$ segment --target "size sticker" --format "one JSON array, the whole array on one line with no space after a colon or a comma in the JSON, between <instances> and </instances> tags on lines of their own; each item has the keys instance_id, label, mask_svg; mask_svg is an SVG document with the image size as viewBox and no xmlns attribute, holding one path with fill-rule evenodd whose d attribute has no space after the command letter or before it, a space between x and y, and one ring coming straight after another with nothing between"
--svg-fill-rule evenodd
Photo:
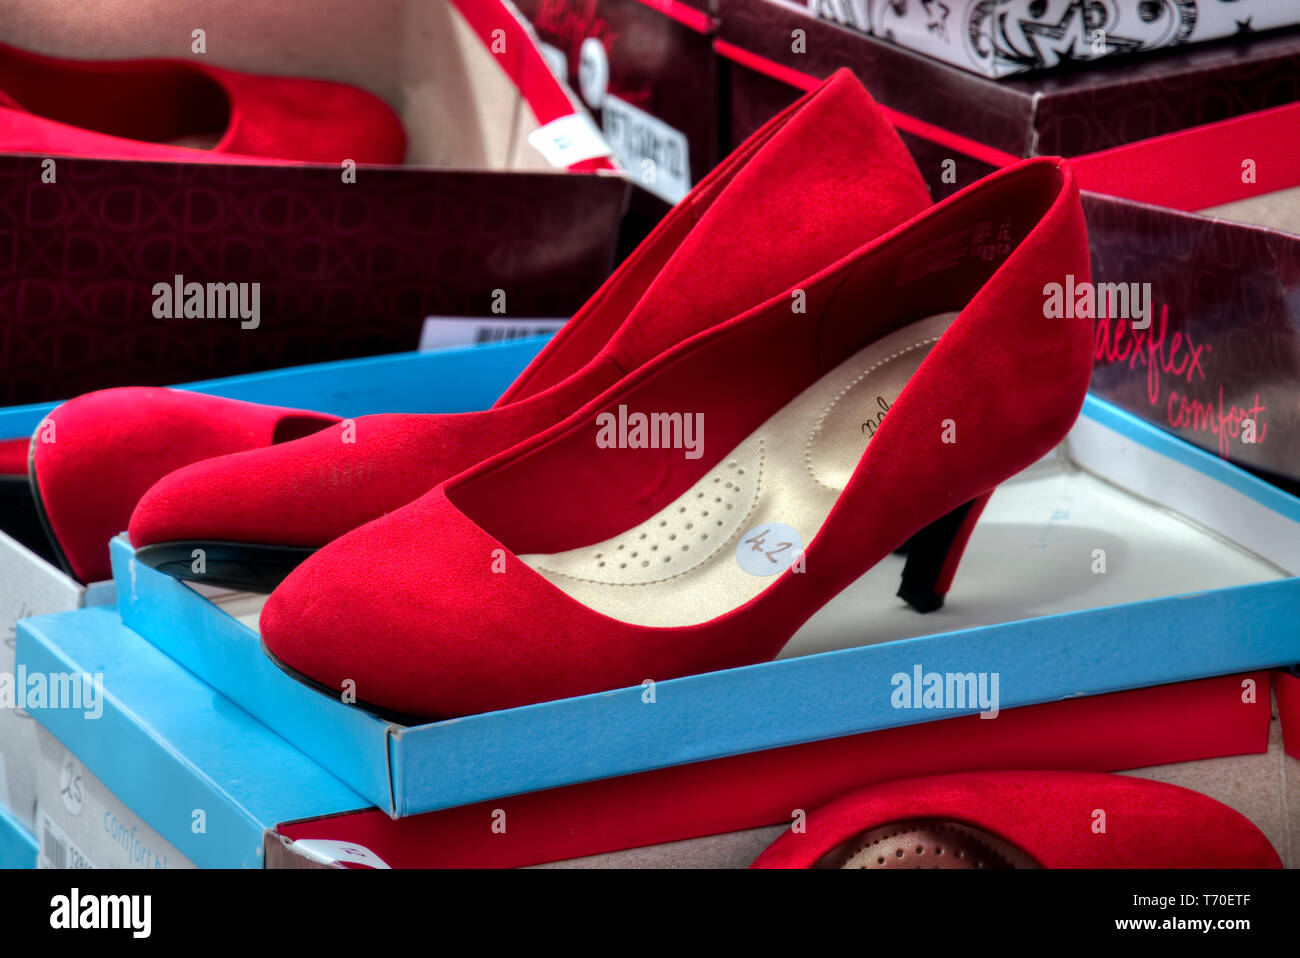
<instances>
[{"instance_id":1,"label":"size sticker","mask_svg":"<svg viewBox=\"0 0 1300 958\"><path fill-rule=\"evenodd\" d=\"M80 815L84 802L84 779L85 775L84 770L78 760L69 752L65 752L60 771L60 796L63 804L67 811L76 817Z\"/></svg>"},{"instance_id":2,"label":"size sticker","mask_svg":"<svg viewBox=\"0 0 1300 958\"><path fill-rule=\"evenodd\" d=\"M36 818L39 842L36 866L42 869L91 869L95 867L77 847L68 836L42 809L38 807Z\"/></svg>"},{"instance_id":3,"label":"size sticker","mask_svg":"<svg viewBox=\"0 0 1300 958\"><path fill-rule=\"evenodd\" d=\"M796 530L785 524L773 522L756 526L743 535L735 550L736 561L744 571L754 576L771 576L785 571L803 556L803 548L801 536Z\"/></svg>"},{"instance_id":4,"label":"size sticker","mask_svg":"<svg viewBox=\"0 0 1300 958\"><path fill-rule=\"evenodd\" d=\"M584 113L570 115L551 121L528 135L528 142L553 166L565 168L586 160L611 155L611 148L588 115Z\"/></svg>"}]
</instances>

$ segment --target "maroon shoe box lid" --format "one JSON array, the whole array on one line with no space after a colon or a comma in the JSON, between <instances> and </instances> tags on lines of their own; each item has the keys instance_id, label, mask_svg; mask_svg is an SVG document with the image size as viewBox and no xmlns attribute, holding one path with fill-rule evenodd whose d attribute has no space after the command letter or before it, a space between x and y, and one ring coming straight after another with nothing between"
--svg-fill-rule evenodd
<instances>
[{"instance_id":1,"label":"maroon shoe box lid","mask_svg":"<svg viewBox=\"0 0 1300 958\"><path fill-rule=\"evenodd\" d=\"M719 37L723 42L819 79L842 67L851 67L879 102L909 116L1013 156L1046 155L1076 156L1287 103L1300 99L1300 31L1288 30L1224 42L1155 51L1139 58L999 80L983 77L811 16L796 5L765 0L719 0Z\"/></svg>"},{"instance_id":2,"label":"maroon shoe box lid","mask_svg":"<svg viewBox=\"0 0 1300 958\"><path fill-rule=\"evenodd\" d=\"M190 165L72 158L57 160L57 186L42 183L42 157L0 154L0 406L56 400L99 388L184 382L310 363L415 349L426 315L491 315L495 290L504 290L510 317L570 316L607 275L612 263L629 184L615 176L362 167L355 182L342 187L336 167ZM158 318L154 286L178 276L186 282L259 283L260 321L256 328L241 328L241 319Z\"/></svg>"}]
</instances>

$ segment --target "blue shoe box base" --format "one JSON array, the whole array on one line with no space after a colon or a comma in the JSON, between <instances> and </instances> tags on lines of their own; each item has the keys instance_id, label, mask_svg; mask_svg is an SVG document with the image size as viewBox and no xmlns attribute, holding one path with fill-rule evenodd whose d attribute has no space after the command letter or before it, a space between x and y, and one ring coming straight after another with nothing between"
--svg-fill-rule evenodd
<instances>
[{"instance_id":1,"label":"blue shoe box base","mask_svg":"<svg viewBox=\"0 0 1300 958\"><path fill-rule=\"evenodd\" d=\"M65 751L49 744L42 751L45 806L57 807L59 791L48 786L62 773L52 765L80 762L114 798L199 867L261 867L263 831L282 821L363 808L370 804L307 756L126 627L113 608L93 608L27 619L18 625L17 661L29 676L70 677L83 687L81 700L49 700L28 710ZM95 847L80 848L95 866ZM113 841L93 830L99 841Z\"/></svg>"},{"instance_id":2,"label":"blue shoe box base","mask_svg":"<svg viewBox=\"0 0 1300 958\"><path fill-rule=\"evenodd\" d=\"M205 594L138 564L122 539L112 549L123 619L133 629L292 742L374 804L397 817L540 789L982 711L981 705L936 710L897 706L897 676L974 672L997 682L997 709L1286 665L1300 659L1300 501L1092 396L1060 453L1003 485L980 523L944 611L920 618L892 598L897 569L887 560L813 617L776 662L658 682L652 704L637 687L410 727L398 726L309 688L278 669L263 653L255 628L257 600L246 595Z\"/></svg>"}]
</instances>

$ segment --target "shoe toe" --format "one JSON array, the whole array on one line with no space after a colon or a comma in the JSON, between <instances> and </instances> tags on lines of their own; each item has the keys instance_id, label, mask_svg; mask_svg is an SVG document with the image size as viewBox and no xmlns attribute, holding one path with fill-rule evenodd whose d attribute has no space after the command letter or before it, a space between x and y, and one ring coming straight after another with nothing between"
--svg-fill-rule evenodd
<instances>
[{"instance_id":1,"label":"shoe toe","mask_svg":"<svg viewBox=\"0 0 1300 958\"><path fill-rule=\"evenodd\" d=\"M353 690L357 702L400 714L435 719L484 712L635 683L592 651L601 625L618 628L549 585L449 503L441 486L409 505L355 530L308 558L273 593L261 614L261 635L266 648L281 664L330 690Z\"/></svg>"}]
</instances>

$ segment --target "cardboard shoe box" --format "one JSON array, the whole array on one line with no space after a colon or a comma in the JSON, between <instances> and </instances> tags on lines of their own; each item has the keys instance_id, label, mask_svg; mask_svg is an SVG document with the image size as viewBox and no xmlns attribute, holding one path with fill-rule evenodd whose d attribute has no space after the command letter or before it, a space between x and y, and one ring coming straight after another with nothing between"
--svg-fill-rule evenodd
<instances>
[{"instance_id":1,"label":"cardboard shoe box","mask_svg":"<svg viewBox=\"0 0 1300 958\"><path fill-rule=\"evenodd\" d=\"M20 662L33 673L91 675L103 684L99 699L39 709L41 867L649 867L745 867L791 820L849 791L898 778L1002 767L1123 771L1188 787L1224 802L1255 822L1290 867L1300 864L1295 800L1300 797L1300 763L1292 755L1292 708L1300 682L1290 672L1252 672L1008 709L992 720L972 715L765 750L487 801L398 820L372 808L292 747L127 628L111 610L95 609L30 619L21 626Z\"/></svg>"},{"instance_id":2,"label":"cardboard shoe box","mask_svg":"<svg viewBox=\"0 0 1300 958\"><path fill-rule=\"evenodd\" d=\"M759 0L798 9L806 14L986 76L1000 77L1118 57L1128 57L1300 23L1300 8L1273 0L1181 0L1175 3L1142 3L1136 2L1037 4L1022 0L945 0L941 3L909 0Z\"/></svg>"},{"instance_id":3,"label":"cardboard shoe box","mask_svg":"<svg viewBox=\"0 0 1300 958\"><path fill-rule=\"evenodd\" d=\"M387 814L398 817L563 785L966 714L1290 664L1300 656L1295 620L1300 611L1300 500L1092 396L1061 452L1000 487L977 525L944 609L919 617L893 596L903 559L890 556L810 619L774 662L656 682L653 697L641 686L420 725L402 727L309 687L283 672L265 655L256 630L263 597L187 585L142 566L121 538L113 546L124 623L311 756ZM919 669L984 676L992 699L980 705L973 698L938 712L893 704L891 678Z\"/></svg>"},{"instance_id":4,"label":"cardboard shoe box","mask_svg":"<svg viewBox=\"0 0 1300 958\"><path fill-rule=\"evenodd\" d=\"M25 620L20 625L18 661L29 675L47 676L51 690L62 676L80 677L87 689L80 702L53 696L32 713L40 724L37 833L42 843L42 862L55 867L175 867L261 867L263 830L289 818L353 811L366 802L293 747L125 627L113 609L88 609Z\"/></svg>"},{"instance_id":5,"label":"cardboard shoe box","mask_svg":"<svg viewBox=\"0 0 1300 958\"><path fill-rule=\"evenodd\" d=\"M609 152L584 110L547 69L530 30L507 0L383 0L362 6L342 0L283 5L215 1L197 9L163 0L109 0L96 4L19 0L6 6L0 41L51 55L88 58L198 58L232 69L337 80L374 92L397 110L409 135L406 164L345 170L336 165L143 162L6 153L0 140L0 406L46 401L109 386L163 384L414 349L426 315L480 316L567 317L585 301L611 269L630 186L600 154ZM158 317L157 283L240 283L257 292L257 316ZM206 53L191 52L194 30L205 30Z\"/></svg>"},{"instance_id":6,"label":"cardboard shoe box","mask_svg":"<svg viewBox=\"0 0 1300 958\"><path fill-rule=\"evenodd\" d=\"M335 362L192 384L183 388L246 401L302 407L352 417L373 413L406 412L458 412L489 407L542 346L542 340L534 338L510 343ZM80 584L38 550L0 532L0 809L5 809L30 832L34 827L36 796L36 725L28 712L16 706L15 633L17 621L28 617L92 606L112 605L115 597L113 582ZM0 410L0 435L31 435L54 404L42 404Z\"/></svg>"},{"instance_id":7,"label":"cardboard shoe box","mask_svg":"<svg viewBox=\"0 0 1300 958\"><path fill-rule=\"evenodd\" d=\"M195 868L195 864L140 818L73 754L45 729L38 730L38 803L36 829L39 851L35 867L49 869L128 868L141 869Z\"/></svg>"},{"instance_id":8,"label":"cardboard shoe box","mask_svg":"<svg viewBox=\"0 0 1300 958\"><path fill-rule=\"evenodd\" d=\"M394 821L376 810L283 824L266 834L267 868L352 867L744 868L802 812L807 813L854 790L889 781L947 773L1004 768L1123 772L1190 788L1235 808L1259 827L1289 867L1299 867L1300 761L1282 752L1300 732L1280 717L1284 672L1242 674L1011 709L989 722L970 716L804 744L494 800ZM1278 708L1269 709L1270 677L1277 688Z\"/></svg>"}]
</instances>

